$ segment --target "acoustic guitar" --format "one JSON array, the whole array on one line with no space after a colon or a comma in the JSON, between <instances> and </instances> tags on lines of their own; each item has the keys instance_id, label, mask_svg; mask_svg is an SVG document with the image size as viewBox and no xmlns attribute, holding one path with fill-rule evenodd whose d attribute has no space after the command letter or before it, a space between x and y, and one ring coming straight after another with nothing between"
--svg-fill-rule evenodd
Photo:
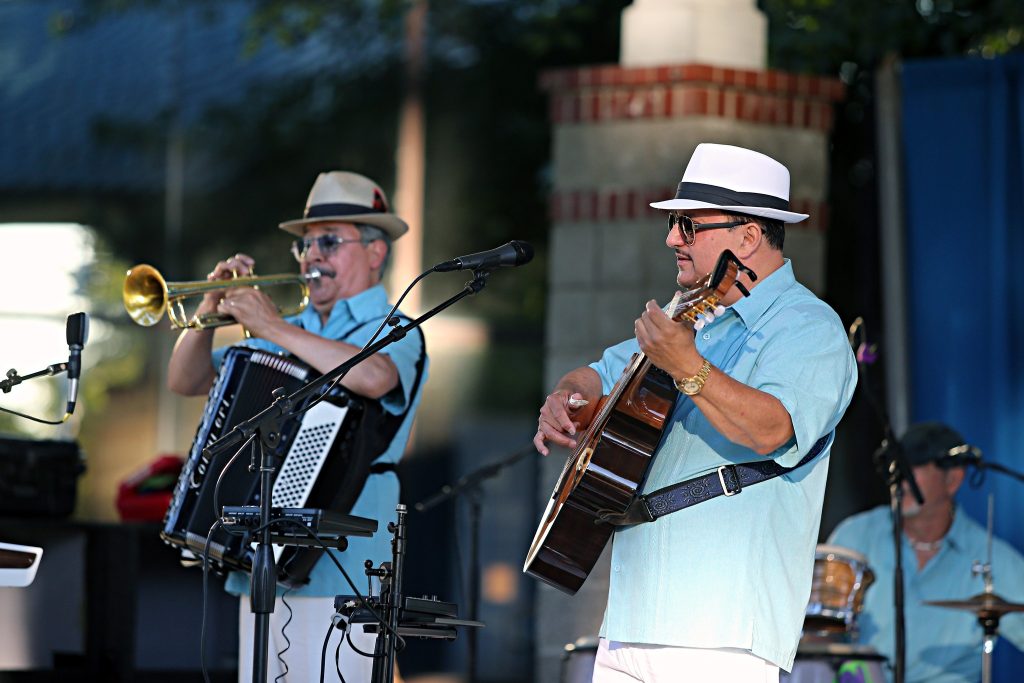
<instances>
[{"instance_id":1,"label":"acoustic guitar","mask_svg":"<svg viewBox=\"0 0 1024 683\"><path fill-rule=\"evenodd\" d=\"M609 394L601 399L589 425L566 462L530 547L524 566L525 572L569 594L575 594L589 575L613 531L613 527L599 519L601 513L623 514L641 486L679 394L668 374L652 365L643 353L637 353L633 357ZM742 264L729 250L722 253L713 271L696 286L676 296L665 311L674 321L686 323L697 331L722 311L718 301L735 285L745 297L750 292L736 279L742 270L756 281L756 275Z\"/></svg>"}]
</instances>

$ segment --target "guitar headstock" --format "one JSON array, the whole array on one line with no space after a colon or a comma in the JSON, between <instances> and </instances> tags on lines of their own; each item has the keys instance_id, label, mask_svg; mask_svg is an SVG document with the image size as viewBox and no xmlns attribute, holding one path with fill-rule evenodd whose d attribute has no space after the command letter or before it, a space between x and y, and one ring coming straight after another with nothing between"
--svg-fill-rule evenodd
<instances>
[{"instance_id":1,"label":"guitar headstock","mask_svg":"<svg viewBox=\"0 0 1024 683\"><path fill-rule=\"evenodd\" d=\"M667 314L675 321L688 323L697 331L726 310L719 303L732 287L736 286L744 296L749 296L749 291L738 279L740 273L744 272L755 282L758 276L739 261L730 250L724 250L712 271L694 287L684 292L678 292L667 308Z\"/></svg>"}]
</instances>

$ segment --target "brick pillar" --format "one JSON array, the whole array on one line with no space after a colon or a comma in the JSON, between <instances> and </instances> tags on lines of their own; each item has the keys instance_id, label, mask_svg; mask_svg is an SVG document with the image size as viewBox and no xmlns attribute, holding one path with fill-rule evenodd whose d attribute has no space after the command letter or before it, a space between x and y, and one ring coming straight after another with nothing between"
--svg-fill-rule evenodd
<instances>
[{"instance_id":1,"label":"brick pillar","mask_svg":"<svg viewBox=\"0 0 1024 683\"><path fill-rule=\"evenodd\" d=\"M551 387L564 372L596 358L604 347L630 336L633 322L649 298L665 303L675 290L675 262L665 243L664 213L648 208L651 201L670 198L696 145L702 142L732 144L760 151L786 164L792 174L791 210L811 214L809 221L787 227L785 250L801 283L820 293L824 285L824 241L829 216L825 200L828 181L827 140L833 121L833 103L843 97L844 88L838 80L794 75L777 71L724 68L699 63L635 68L600 66L550 71L541 76L541 87L550 94L550 116L553 128L553 193L550 200L552 226L547 329L546 386ZM537 599L537 681L557 681L561 647L579 636L597 633L603 611L608 574L605 560L577 596L570 598L541 585ZM545 459L541 487L546 500L564 462L564 452Z\"/></svg>"}]
</instances>

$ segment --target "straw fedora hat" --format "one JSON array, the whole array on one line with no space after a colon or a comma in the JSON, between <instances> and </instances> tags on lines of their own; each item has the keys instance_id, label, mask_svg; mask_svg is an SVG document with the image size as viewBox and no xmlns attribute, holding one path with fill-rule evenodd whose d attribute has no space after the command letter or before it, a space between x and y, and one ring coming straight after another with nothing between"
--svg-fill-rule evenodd
<instances>
[{"instance_id":1,"label":"straw fedora hat","mask_svg":"<svg viewBox=\"0 0 1024 683\"><path fill-rule=\"evenodd\" d=\"M790 223L803 222L809 215L789 211L790 175L786 167L772 158L749 149L727 145L704 143L697 146L687 166L674 198L650 204L653 208L667 210L720 209L731 213L758 216Z\"/></svg>"},{"instance_id":2,"label":"straw fedora hat","mask_svg":"<svg viewBox=\"0 0 1024 683\"><path fill-rule=\"evenodd\" d=\"M357 173L338 171L332 171L319 174L308 196L302 218L278 224L281 229L301 237L307 224L325 221L340 221L372 225L380 228L393 239L397 239L409 229L405 222L390 211L388 200L382 189L370 179Z\"/></svg>"}]
</instances>

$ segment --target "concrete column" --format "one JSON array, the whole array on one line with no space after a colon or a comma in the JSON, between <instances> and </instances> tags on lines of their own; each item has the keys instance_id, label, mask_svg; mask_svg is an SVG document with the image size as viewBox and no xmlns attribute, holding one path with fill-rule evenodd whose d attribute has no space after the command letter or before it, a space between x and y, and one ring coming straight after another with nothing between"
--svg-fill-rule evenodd
<instances>
[{"instance_id":1,"label":"concrete column","mask_svg":"<svg viewBox=\"0 0 1024 683\"><path fill-rule=\"evenodd\" d=\"M755 0L636 0L622 13L620 63L628 67L686 63L706 63L738 68L763 69L767 62L767 18L757 9Z\"/></svg>"}]
</instances>

